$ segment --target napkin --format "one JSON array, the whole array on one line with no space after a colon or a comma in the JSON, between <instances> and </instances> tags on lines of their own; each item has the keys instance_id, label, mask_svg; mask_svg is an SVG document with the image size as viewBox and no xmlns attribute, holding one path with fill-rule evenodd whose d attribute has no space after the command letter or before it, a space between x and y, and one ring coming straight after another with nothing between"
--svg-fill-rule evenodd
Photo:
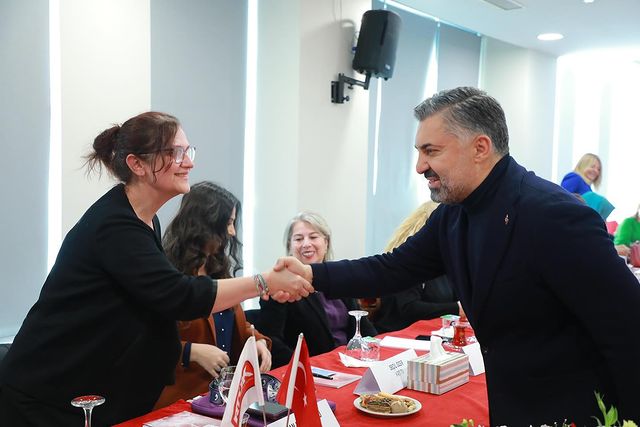
<instances>
[{"instance_id":1,"label":"napkin","mask_svg":"<svg viewBox=\"0 0 640 427\"><path fill-rule=\"evenodd\" d=\"M430 345L428 341L417 340L397 337L389 336L385 336L380 343L381 347L397 348L404 349L413 349L418 350L429 351Z\"/></svg>"},{"instance_id":2,"label":"napkin","mask_svg":"<svg viewBox=\"0 0 640 427\"><path fill-rule=\"evenodd\" d=\"M447 354L442 346L442 337L432 335L430 342L430 354L429 361L436 361L443 358L443 357L447 357Z\"/></svg>"},{"instance_id":3,"label":"napkin","mask_svg":"<svg viewBox=\"0 0 640 427\"><path fill-rule=\"evenodd\" d=\"M431 336L435 335L446 338L453 338L454 334L454 328L450 326L450 327L440 329L431 331Z\"/></svg>"},{"instance_id":4,"label":"napkin","mask_svg":"<svg viewBox=\"0 0 640 427\"><path fill-rule=\"evenodd\" d=\"M380 361L363 361L352 357L342 353L339 353L340 359L344 366L349 367L370 367L374 365Z\"/></svg>"}]
</instances>

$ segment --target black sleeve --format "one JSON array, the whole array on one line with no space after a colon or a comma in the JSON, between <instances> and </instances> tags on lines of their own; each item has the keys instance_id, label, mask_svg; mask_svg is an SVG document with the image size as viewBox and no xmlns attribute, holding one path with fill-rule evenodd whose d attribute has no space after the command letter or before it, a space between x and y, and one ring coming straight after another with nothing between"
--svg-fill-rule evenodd
<instances>
[{"instance_id":1,"label":"black sleeve","mask_svg":"<svg viewBox=\"0 0 640 427\"><path fill-rule=\"evenodd\" d=\"M363 258L356 260L345 260L311 265L313 274L313 286L318 290L323 292L330 298L352 297L356 298L385 296L409 288L441 275L445 273L443 263L439 249L438 232L440 219L439 210L436 210L429 219L425 227L392 252Z\"/></svg>"},{"instance_id":2,"label":"black sleeve","mask_svg":"<svg viewBox=\"0 0 640 427\"><path fill-rule=\"evenodd\" d=\"M141 304L154 310L166 317L177 320L190 320L201 317L205 317L211 313L217 290L217 283L205 276L194 277L185 275L176 269L169 261L154 236L154 231L136 218L123 215L113 215L106 218L97 228L95 238L95 245L102 269L116 281L123 291L130 295Z\"/></svg>"}]
</instances>

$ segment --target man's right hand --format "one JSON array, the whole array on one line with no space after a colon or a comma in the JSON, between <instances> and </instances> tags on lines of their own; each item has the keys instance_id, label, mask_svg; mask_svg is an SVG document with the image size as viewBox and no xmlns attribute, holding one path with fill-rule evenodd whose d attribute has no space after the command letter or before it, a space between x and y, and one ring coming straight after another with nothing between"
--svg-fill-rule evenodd
<instances>
[{"instance_id":1,"label":"man's right hand","mask_svg":"<svg viewBox=\"0 0 640 427\"><path fill-rule=\"evenodd\" d=\"M262 273L269 289L269 295L278 302L293 302L305 297L314 292L314 288L311 284L311 280L307 279L312 277L311 268L303 264L295 258L291 257L286 257L279 260L271 271ZM308 267L309 271L307 272L304 267Z\"/></svg>"},{"instance_id":2,"label":"man's right hand","mask_svg":"<svg viewBox=\"0 0 640 427\"><path fill-rule=\"evenodd\" d=\"M285 257L279 258L273 268L275 272L276 271L280 271L286 268L293 273L303 277L311 284L313 280L313 274L311 266L304 264L296 258L291 256Z\"/></svg>"}]
</instances>

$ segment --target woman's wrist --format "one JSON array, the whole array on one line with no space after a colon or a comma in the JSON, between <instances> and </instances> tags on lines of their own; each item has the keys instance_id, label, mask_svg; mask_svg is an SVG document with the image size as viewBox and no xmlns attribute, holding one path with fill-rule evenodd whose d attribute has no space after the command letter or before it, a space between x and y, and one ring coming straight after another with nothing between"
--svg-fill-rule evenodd
<instances>
[{"instance_id":1,"label":"woman's wrist","mask_svg":"<svg viewBox=\"0 0 640 427\"><path fill-rule=\"evenodd\" d=\"M269 294L269 288L266 280L263 274L257 273L259 274L254 275L253 278L255 287L259 297L263 297L264 295Z\"/></svg>"}]
</instances>

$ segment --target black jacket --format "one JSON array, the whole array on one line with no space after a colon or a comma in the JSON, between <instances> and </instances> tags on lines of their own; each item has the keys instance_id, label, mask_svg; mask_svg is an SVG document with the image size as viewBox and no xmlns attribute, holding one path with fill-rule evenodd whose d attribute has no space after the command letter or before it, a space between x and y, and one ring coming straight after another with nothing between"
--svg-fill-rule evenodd
<instances>
[{"instance_id":1,"label":"black jacket","mask_svg":"<svg viewBox=\"0 0 640 427\"><path fill-rule=\"evenodd\" d=\"M66 425L77 425L82 419L82 411L69 405L72 398L90 393L106 397L106 403L93 413L95 426L111 425L149 412L166 384L171 383L180 352L176 320L190 320L206 316L211 312L217 288L211 278L185 276L173 267L164 254L161 243L159 221L154 217L154 231L138 218L129 203L122 185L117 185L94 203L66 236L54 265L42 289L38 300L29 312L8 353L0 366L0 388L5 385L35 399L31 411L38 412L38 405L48 405L75 416Z\"/></svg>"},{"instance_id":2,"label":"black jacket","mask_svg":"<svg viewBox=\"0 0 640 427\"><path fill-rule=\"evenodd\" d=\"M508 156L500 160L483 183L459 205L441 205L417 234L391 253L355 260L312 265L314 287L332 297L367 297L398 291L399 287L426 280L446 273L460 300L480 342L485 363L491 425L521 426L561 423L566 419L579 425L590 425L599 412L593 391L604 393L607 403L617 406L621 419L640 420L640 364L640 342L634 335L640 328L640 287L637 280L616 252L599 215L563 189L528 172Z\"/></svg>"}]
</instances>

